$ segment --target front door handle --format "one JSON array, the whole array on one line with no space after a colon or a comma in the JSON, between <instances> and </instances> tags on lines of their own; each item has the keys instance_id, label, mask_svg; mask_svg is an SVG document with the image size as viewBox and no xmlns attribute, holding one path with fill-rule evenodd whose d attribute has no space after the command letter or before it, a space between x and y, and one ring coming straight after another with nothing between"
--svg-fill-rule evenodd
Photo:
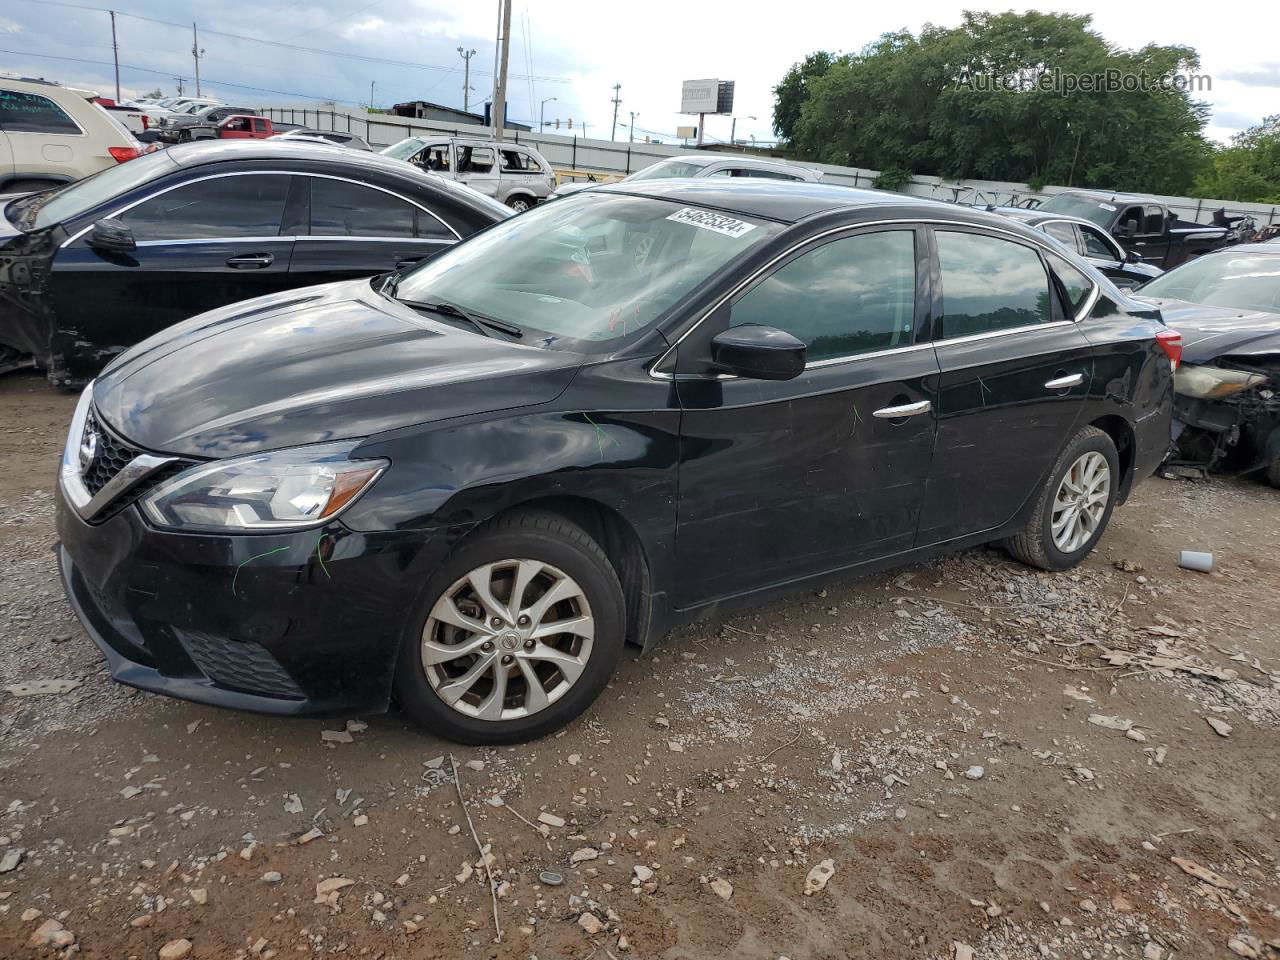
<instances>
[{"instance_id":1,"label":"front door handle","mask_svg":"<svg viewBox=\"0 0 1280 960\"><path fill-rule=\"evenodd\" d=\"M226 261L226 266L238 269L260 269L270 266L274 260L273 254L257 254L255 255L245 255L233 257Z\"/></svg>"},{"instance_id":2,"label":"front door handle","mask_svg":"<svg viewBox=\"0 0 1280 960\"><path fill-rule=\"evenodd\" d=\"M1071 388L1083 384L1084 376L1081 372L1070 375L1062 376L1051 380L1045 383L1045 388L1049 390L1062 390Z\"/></svg>"},{"instance_id":3,"label":"front door handle","mask_svg":"<svg viewBox=\"0 0 1280 960\"><path fill-rule=\"evenodd\" d=\"M397 270L406 268L420 262L424 257L412 257L414 258L409 258L397 260L396 265Z\"/></svg>"},{"instance_id":4,"label":"front door handle","mask_svg":"<svg viewBox=\"0 0 1280 960\"><path fill-rule=\"evenodd\" d=\"M932 408L930 400L922 400L914 403L883 408L873 412L873 417L892 420L904 418L930 412Z\"/></svg>"}]
</instances>

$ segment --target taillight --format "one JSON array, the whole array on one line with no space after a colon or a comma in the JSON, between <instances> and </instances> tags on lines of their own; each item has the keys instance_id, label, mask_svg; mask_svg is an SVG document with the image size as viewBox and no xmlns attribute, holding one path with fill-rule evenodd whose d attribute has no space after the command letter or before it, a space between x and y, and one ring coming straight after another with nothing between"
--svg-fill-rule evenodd
<instances>
[{"instance_id":1,"label":"taillight","mask_svg":"<svg viewBox=\"0 0 1280 960\"><path fill-rule=\"evenodd\" d=\"M149 130L149 119L146 114L142 114L141 117L142 126L144 131Z\"/></svg>"},{"instance_id":2,"label":"taillight","mask_svg":"<svg viewBox=\"0 0 1280 960\"><path fill-rule=\"evenodd\" d=\"M1175 372L1179 368L1183 350L1182 335L1175 331L1168 330L1159 332L1156 336L1156 341L1170 360L1172 368Z\"/></svg>"},{"instance_id":3,"label":"taillight","mask_svg":"<svg viewBox=\"0 0 1280 960\"><path fill-rule=\"evenodd\" d=\"M135 147L127 146L123 147L114 146L108 147L108 151L113 158L118 163L123 163L132 159L136 158L140 155L139 150Z\"/></svg>"}]
</instances>

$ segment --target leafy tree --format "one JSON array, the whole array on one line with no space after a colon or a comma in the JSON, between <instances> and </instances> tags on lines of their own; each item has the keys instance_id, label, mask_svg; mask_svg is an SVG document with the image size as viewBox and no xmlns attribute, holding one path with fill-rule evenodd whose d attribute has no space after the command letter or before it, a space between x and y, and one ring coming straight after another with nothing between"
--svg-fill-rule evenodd
<instances>
[{"instance_id":1,"label":"leafy tree","mask_svg":"<svg viewBox=\"0 0 1280 960\"><path fill-rule=\"evenodd\" d=\"M1184 90L1148 85L1146 89L1068 90L1056 76L1147 75L1150 79L1197 69L1198 55L1189 47L1149 45L1137 51L1120 50L1091 29L1088 15L966 12L959 27L925 26L917 36L908 31L885 34L858 53L835 58L823 71L804 74L804 64L795 65L780 86L774 126L793 109L795 84L801 80L800 115L791 128L790 145L800 158L945 177L1089 186L1172 194L1185 193L1210 159L1212 148L1202 135L1209 109Z\"/></svg>"},{"instance_id":2,"label":"leafy tree","mask_svg":"<svg viewBox=\"0 0 1280 960\"><path fill-rule=\"evenodd\" d=\"M1220 149L1214 154L1212 167L1197 179L1194 192L1196 196L1242 202L1280 203L1280 115L1266 117L1262 123L1234 136L1229 146Z\"/></svg>"},{"instance_id":3,"label":"leafy tree","mask_svg":"<svg viewBox=\"0 0 1280 960\"><path fill-rule=\"evenodd\" d=\"M773 91L776 98L773 114L773 130L781 139L789 141L794 135L795 127L800 117L801 108L807 97L808 86L811 81L826 74L837 58L831 53L820 51L808 55L803 62L794 64Z\"/></svg>"}]
</instances>

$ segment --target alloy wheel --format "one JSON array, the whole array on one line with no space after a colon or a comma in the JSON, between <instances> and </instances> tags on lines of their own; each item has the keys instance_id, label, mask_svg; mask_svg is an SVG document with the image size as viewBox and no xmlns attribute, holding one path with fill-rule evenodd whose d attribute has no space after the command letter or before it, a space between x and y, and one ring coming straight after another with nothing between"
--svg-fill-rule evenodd
<instances>
[{"instance_id":1,"label":"alloy wheel","mask_svg":"<svg viewBox=\"0 0 1280 960\"><path fill-rule=\"evenodd\" d=\"M527 211L530 207L529 203L522 199L517 199L512 201L510 205L513 211L519 213Z\"/></svg>"},{"instance_id":2,"label":"alloy wheel","mask_svg":"<svg viewBox=\"0 0 1280 960\"><path fill-rule=\"evenodd\" d=\"M476 567L443 592L430 611L421 640L421 663L432 689L446 705L467 716L495 721L520 719L539 712L563 697L584 672L592 651L595 623L586 594L575 580L552 565L530 559L506 559Z\"/></svg>"},{"instance_id":3,"label":"alloy wheel","mask_svg":"<svg viewBox=\"0 0 1280 960\"><path fill-rule=\"evenodd\" d=\"M1090 451L1078 457L1065 474L1055 495L1051 518L1051 531L1056 548L1066 554L1075 553L1091 541L1097 532L1105 515L1111 493L1111 472L1107 460L1101 453Z\"/></svg>"}]
</instances>

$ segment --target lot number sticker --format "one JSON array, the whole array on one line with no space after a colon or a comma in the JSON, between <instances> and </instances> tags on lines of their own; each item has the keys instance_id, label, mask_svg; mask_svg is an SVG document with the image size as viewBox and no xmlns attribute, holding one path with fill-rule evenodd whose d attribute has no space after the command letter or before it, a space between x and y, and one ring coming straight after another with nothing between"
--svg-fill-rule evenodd
<instances>
[{"instance_id":1,"label":"lot number sticker","mask_svg":"<svg viewBox=\"0 0 1280 960\"><path fill-rule=\"evenodd\" d=\"M724 215L694 208L685 207L665 219L691 225L727 236L736 238L744 235L755 227L755 225Z\"/></svg>"}]
</instances>

